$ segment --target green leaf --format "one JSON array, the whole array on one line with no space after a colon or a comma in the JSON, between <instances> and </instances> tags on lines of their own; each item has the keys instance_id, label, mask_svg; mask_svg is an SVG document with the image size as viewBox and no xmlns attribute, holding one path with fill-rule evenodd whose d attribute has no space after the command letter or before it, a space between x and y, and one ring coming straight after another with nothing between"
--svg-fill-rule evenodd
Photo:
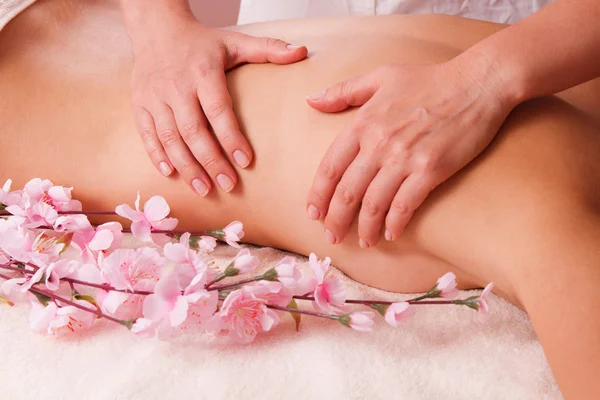
<instances>
[{"instance_id":1,"label":"green leaf","mask_svg":"<svg viewBox=\"0 0 600 400\"><path fill-rule=\"evenodd\" d=\"M13 303L7 299L6 299L2 297L0 297L0 302L6 303L7 304L12 307L13 305L14 307L14 303Z\"/></svg>"},{"instance_id":2,"label":"green leaf","mask_svg":"<svg viewBox=\"0 0 600 400\"><path fill-rule=\"evenodd\" d=\"M56 243L59 244L64 244L64 246L59 253L60 254L61 254L68 248L71 243L74 233L75 232L69 232L64 235L58 239Z\"/></svg>"},{"instance_id":3,"label":"green leaf","mask_svg":"<svg viewBox=\"0 0 600 400\"><path fill-rule=\"evenodd\" d=\"M373 303L369 304L370 307L378 312L381 316L385 316L386 312L390 305L388 304L376 304Z\"/></svg>"},{"instance_id":4,"label":"green leaf","mask_svg":"<svg viewBox=\"0 0 600 400\"><path fill-rule=\"evenodd\" d=\"M189 241L189 245L191 249L197 250L199 249L199 245L198 244L201 239L201 237L199 236L190 236Z\"/></svg>"},{"instance_id":5,"label":"green leaf","mask_svg":"<svg viewBox=\"0 0 600 400\"><path fill-rule=\"evenodd\" d=\"M52 300L51 298L36 291L31 291L31 293L33 293L37 299L42 305L47 306L50 301Z\"/></svg>"},{"instance_id":6,"label":"green leaf","mask_svg":"<svg viewBox=\"0 0 600 400\"><path fill-rule=\"evenodd\" d=\"M301 313L291 312L290 313L295 322L296 326L296 331L300 330L299 329L300 324L301 320ZM287 306L287 308L298 310L298 306L296 301L294 300L296 299L292 299L290 303Z\"/></svg>"},{"instance_id":7,"label":"green leaf","mask_svg":"<svg viewBox=\"0 0 600 400\"><path fill-rule=\"evenodd\" d=\"M94 305L96 305L95 299L91 296L86 295L82 295L78 293L77 293L73 295L73 299L78 300L82 300L90 303Z\"/></svg>"},{"instance_id":8,"label":"green leaf","mask_svg":"<svg viewBox=\"0 0 600 400\"><path fill-rule=\"evenodd\" d=\"M278 274L276 269L275 268L271 268L263 274L262 274L260 278L264 280L271 281L277 281L278 279Z\"/></svg>"},{"instance_id":9,"label":"green leaf","mask_svg":"<svg viewBox=\"0 0 600 400\"><path fill-rule=\"evenodd\" d=\"M131 330L134 323L135 323L136 319L132 319L128 320L121 320L120 323L124 326Z\"/></svg>"}]
</instances>

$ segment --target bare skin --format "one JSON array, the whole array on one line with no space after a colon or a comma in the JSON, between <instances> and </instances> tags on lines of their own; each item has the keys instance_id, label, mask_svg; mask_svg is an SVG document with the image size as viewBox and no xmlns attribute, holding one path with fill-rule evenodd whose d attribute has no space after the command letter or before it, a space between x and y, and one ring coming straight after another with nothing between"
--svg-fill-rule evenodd
<instances>
[{"instance_id":1,"label":"bare skin","mask_svg":"<svg viewBox=\"0 0 600 400\"><path fill-rule=\"evenodd\" d=\"M13 178L17 187L36 175L75 187L75 195L90 210L111 209L123 202L132 203L138 188L144 198L157 194L166 197L182 229L212 229L236 219L244 222L248 242L297 252L331 256L337 266L357 281L392 291L422 292L442 273L454 270L464 287L479 287L494 280L497 293L528 311L562 391L567 398L593 398L600 388L595 372L600 370L600 296L597 288L600 283L600 194L598 189L600 142L600 86L593 81L552 98L540 99L520 106L512 113L489 148L465 169L432 192L397 242L383 242L373 249L360 249L355 228L344 243L333 247L322 240L323 226L305 217L305 196L321 158L334 137L354 115L354 111L331 115L316 112L305 104L305 94L389 62L431 63L449 59L503 26L439 16L405 16L325 21L298 21L237 27L245 33L258 36L277 36L287 41L306 44L311 51L308 60L290 66L246 65L227 75L236 115L256 157L250 168L239 170L240 184L228 195L213 190L204 200L192 193L180 178L164 179L156 172L138 137L129 104L132 57L117 6L101 2L70 3L58 0L37 3L0 32L0 124L3 134L1 179Z\"/></svg>"}]
</instances>

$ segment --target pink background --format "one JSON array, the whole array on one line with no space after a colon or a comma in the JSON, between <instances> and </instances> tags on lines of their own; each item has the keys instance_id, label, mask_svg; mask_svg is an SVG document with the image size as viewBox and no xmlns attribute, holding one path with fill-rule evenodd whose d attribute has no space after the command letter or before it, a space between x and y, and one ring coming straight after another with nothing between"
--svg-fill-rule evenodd
<instances>
[{"instance_id":1,"label":"pink background","mask_svg":"<svg viewBox=\"0 0 600 400\"><path fill-rule=\"evenodd\" d=\"M240 0L189 0L190 4L195 15L201 23L207 26L221 27L225 26L236 25L239 11Z\"/></svg>"}]
</instances>

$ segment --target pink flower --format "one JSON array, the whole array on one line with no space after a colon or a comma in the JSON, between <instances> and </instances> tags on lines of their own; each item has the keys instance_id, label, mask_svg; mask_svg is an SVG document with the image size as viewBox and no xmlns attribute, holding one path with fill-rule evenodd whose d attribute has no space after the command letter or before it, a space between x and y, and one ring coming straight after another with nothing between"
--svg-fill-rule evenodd
<instances>
[{"instance_id":1,"label":"pink flower","mask_svg":"<svg viewBox=\"0 0 600 400\"><path fill-rule=\"evenodd\" d=\"M93 323L95 319L95 315L74 306L69 306L59 307L53 302L49 302L47 306L43 306L36 301L31 300L32 307L29 319L32 330L39 333L55 334L69 330L73 332L80 330L89 328ZM74 300L74 302L86 308L93 309L91 304L82 300Z\"/></svg>"},{"instance_id":2,"label":"pink flower","mask_svg":"<svg viewBox=\"0 0 600 400\"><path fill-rule=\"evenodd\" d=\"M267 304L285 307L291 302L293 295L290 289L286 288L281 282L260 281L253 285L243 287L243 289L253 294L256 298L264 300Z\"/></svg>"},{"instance_id":3,"label":"pink flower","mask_svg":"<svg viewBox=\"0 0 600 400\"><path fill-rule=\"evenodd\" d=\"M398 303L392 303L387 309L385 315L385 320L390 326L397 327L401 323L405 321L412 316L415 312L408 302L402 302Z\"/></svg>"},{"instance_id":4,"label":"pink flower","mask_svg":"<svg viewBox=\"0 0 600 400\"><path fill-rule=\"evenodd\" d=\"M67 188L60 186L53 186L47 190L47 197L51 205L58 211L82 211L82 204L77 200L73 200L71 194L73 187ZM42 197L42 201L44 200Z\"/></svg>"},{"instance_id":5,"label":"pink flower","mask_svg":"<svg viewBox=\"0 0 600 400\"><path fill-rule=\"evenodd\" d=\"M12 179L8 179L0 190L0 204L7 206L16 205L20 202L21 198L21 192L10 192L10 188L12 183Z\"/></svg>"},{"instance_id":6,"label":"pink flower","mask_svg":"<svg viewBox=\"0 0 600 400\"><path fill-rule=\"evenodd\" d=\"M441 292L440 296L447 299L451 299L455 298L459 291L456 288L457 283L456 282L456 278L455 273L449 272L444 275L438 279L437 284L437 289Z\"/></svg>"},{"instance_id":7,"label":"pink flower","mask_svg":"<svg viewBox=\"0 0 600 400\"><path fill-rule=\"evenodd\" d=\"M7 280L1 283L0 284L0 295L10 301L14 303L23 299L24 297L23 293L20 289L20 285L26 282L26 279L19 277L20 278L15 278Z\"/></svg>"},{"instance_id":8,"label":"pink flower","mask_svg":"<svg viewBox=\"0 0 600 400\"><path fill-rule=\"evenodd\" d=\"M294 258L290 256L285 256L275 268L277 275L277 279L286 287L293 290L295 289L299 281L302 277L301 273L296 266L296 262Z\"/></svg>"},{"instance_id":9,"label":"pink flower","mask_svg":"<svg viewBox=\"0 0 600 400\"><path fill-rule=\"evenodd\" d=\"M74 274L79 265L76 261L72 260L62 259L51 264L46 268L44 272L46 277L45 282L46 287L51 291L55 291L59 289L60 279L70 277Z\"/></svg>"},{"instance_id":10,"label":"pink flower","mask_svg":"<svg viewBox=\"0 0 600 400\"><path fill-rule=\"evenodd\" d=\"M123 235L122 232L122 225L117 222L109 222L98 226L88 242L82 250L81 250L84 262L89 263L95 263L98 255L101 252L105 254L110 253L120 247Z\"/></svg>"},{"instance_id":11,"label":"pink flower","mask_svg":"<svg viewBox=\"0 0 600 400\"><path fill-rule=\"evenodd\" d=\"M17 205L14 205L6 207L6 211L21 219L21 225L25 228L35 228L46 225L53 225L58 217L57 211L49 204L43 202L39 202L29 207L23 208Z\"/></svg>"},{"instance_id":12,"label":"pink flower","mask_svg":"<svg viewBox=\"0 0 600 400\"><path fill-rule=\"evenodd\" d=\"M484 322L488 319L489 315L489 305L486 299L487 295L492 292L494 285L493 283L489 283L484 289L480 296L477 300L478 308L478 314L480 321Z\"/></svg>"},{"instance_id":13,"label":"pink flower","mask_svg":"<svg viewBox=\"0 0 600 400\"><path fill-rule=\"evenodd\" d=\"M259 260L252 256L249 249L241 249L238 253L233 261L233 267L239 271L238 274L244 274L249 272L255 269L260 264Z\"/></svg>"},{"instance_id":14,"label":"pink flower","mask_svg":"<svg viewBox=\"0 0 600 400\"><path fill-rule=\"evenodd\" d=\"M194 311L198 314L211 315L216 308L216 301L207 301L216 296L216 293L210 293L204 289L206 278L204 274L197 275L187 287L182 294L178 275L173 272L164 276L156 285L154 294L147 296L143 306L143 312L144 318L152 322L152 326L144 321L140 321L140 325L136 328L137 333L149 334L153 326L157 329L159 339L164 340L168 340L178 334L174 329L182 325L187 318L190 304L196 304L202 300L206 300L206 307L215 307L207 311L202 309L201 303Z\"/></svg>"},{"instance_id":15,"label":"pink flower","mask_svg":"<svg viewBox=\"0 0 600 400\"><path fill-rule=\"evenodd\" d=\"M161 270L166 260L161 257L155 249L144 247L136 249L118 249L106 257L100 256L99 261L99 265L101 269L102 275L106 282L118 289L128 289L133 290L138 289L139 282L148 281L157 282L161 274Z\"/></svg>"},{"instance_id":16,"label":"pink flower","mask_svg":"<svg viewBox=\"0 0 600 400\"><path fill-rule=\"evenodd\" d=\"M346 289L341 281L333 275L330 265L330 258L328 257L324 260L318 260L315 254L311 252L309 259L309 265L317 281L317 285L314 291L314 296L315 300L313 304L317 310L326 313L332 313L332 306L339 309L344 305L346 298Z\"/></svg>"},{"instance_id":17,"label":"pink flower","mask_svg":"<svg viewBox=\"0 0 600 400\"><path fill-rule=\"evenodd\" d=\"M80 214L74 215L59 216L54 223L54 230L58 232L70 232L74 233L72 240L72 243L76 244L80 249L85 249L86 245L92 240L95 234L94 228L89 221L86 215Z\"/></svg>"},{"instance_id":18,"label":"pink flower","mask_svg":"<svg viewBox=\"0 0 600 400\"><path fill-rule=\"evenodd\" d=\"M200 240L198 242L199 251L206 253L208 253L212 252L216 248L217 242L215 238L214 237L206 236L202 236Z\"/></svg>"},{"instance_id":19,"label":"pink flower","mask_svg":"<svg viewBox=\"0 0 600 400\"><path fill-rule=\"evenodd\" d=\"M117 206L115 211L119 215L132 221L131 230L134 237L142 241L151 241L151 230L173 230L179 221L175 218L166 218L171 211L165 199L160 196L153 196L145 203L143 212L139 210L140 196L138 192L135 202L135 211L129 205L125 204Z\"/></svg>"},{"instance_id":20,"label":"pink flower","mask_svg":"<svg viewBox=\"0 0 600 400\"><path fill-rule=\"evenodd\" d=\"M137 249L118 249L105 258L101 252L99 256L99 263L102 279L117 289L121 289L152 291L161 274L162 269L165 263L165 259L161 257L155 249L146 247ZM99 293L97 300L103 311L109 314L125 317L134 315L142 306L143 296L113 291L106 293Z\"/></svg>"},{"instance_id":21,"label":"pink flower","mask_svg":"<svg viewBox=\"0 0 600 400\"><path fill-rule=\"evenodd\" d=\"M301 276L296 283L296 285L293 290L293 295L308 295L313 293L318 284L317 280L311 270L299 269Z\"/></svg>"},{"instance_id":22,"label":"pink flower","mask_svg":"<svg viewBox=\"0 0 600 400\"><path fill-rule=\"evenodd\" d=\"M225 236L224 239L230 246L238 248L240 247L237 242L241 240L244 236L243 225L240 221L235 221L227 225L224 229L223 227L223 232Z\"/></svg>"},{"instance_id":23,"label":"pink flower","mask_svg":"<svg viewBox=\"0 0 600 400\"><path fill-rule=\"evenodd\" d=\"M349 326L353 329L362 332L368 332L372 331L372 328L374 324L373 317L374 319L374 313L369 311L365 312L354 312L349 314L350 321L349 322Z\"/></svg>"},{"instance_id":24,"label":"pink flower","mask_svg":"<svg viewBox=\"0 0 600 400\"><path fill-rule=\"evenodd\" d=\"M176 264L175 270L179 275L182 285L188 285L195 276L200 273L205 273L209 271L208 265L199 253L190 248L189 242L190 234L186 233L181 236L179 243L167 243L164 247L163 254L166 259Z\"/></svg>"},{"instance_id":25,"label":"pink flower","mask_svg":"<svg viewBox=\"0 0 600 400\"><path fill-rule=\"evenodd\" d=\"M264 300L259 299L252 293L242 289L230 293L224 301L220 310L209 323L214 331L227 330L230 337L237 341L244 343L250 342L254 339L258 332L264 331L268 331L279 322L279 316L272 310L267 308Z\"/></svg>"}]
</instances>

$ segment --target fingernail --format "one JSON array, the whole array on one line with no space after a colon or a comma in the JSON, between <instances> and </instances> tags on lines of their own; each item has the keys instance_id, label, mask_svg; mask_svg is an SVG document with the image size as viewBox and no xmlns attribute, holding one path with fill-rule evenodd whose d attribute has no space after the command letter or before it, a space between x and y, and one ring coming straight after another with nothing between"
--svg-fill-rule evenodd
<instances>
[{"instance_id":1,"label":"fingernail","mask_svg":"<svg viewBox=\"0 0 600 400\"><path fill-rule=\"evenodd\" d=\"M207 195L209 190L208 186L203 182L199 179L195 179L192 181L192 185L194 189L199 195L203 197Z\"/></svg>"},{"instance_id":2,"label":"fingernail","mask_svg":"<svg viewBox=\"0 0 600 400\"><path fill-rule=\"evenodd\" d=\"M318 92L310 94L306 97L310 100L316 100L322 98L325 93L325 91L320 91L322 92Z\"/></svg>"},{"instance_id":3,"label":"fingernail","mask_svg":"<svg viewBox=\"0 0 600 400\"><path fill-rule=\"evenodd\" d=\"M230 191L233 187L233 182L231 178L226 175L220 173L217 177L217 181L221 188L226 192Z\"/></svg>"},{"instance_id":4,"label":"fingernail","mask_svg":"<svg viewBox=\"0 0 600 400\"><path fill-rule=\"evenodd\" d=\"M327 229L326 228L325 233L326 239L329 243L330 244L336 244L337 239L333 233Z\"/></svg>"},{"instance_id":5,"label":"fingernail","mask_svg":"<svg viewBox=\"0 0 600 400\"><path fill-rule=\"evenodd\" d=\"M391 233L387 228L384 235L386 240L388 241L392 241L392 235Z\"/></svg>"},{"instance_id":6,"label":"fingernail","mask_svg":"<svg viewBox=\"0 0 600 400\"><path fill-rule=\"evenodd\" d=\"M159 165L160 172L165 176L167 176L171 174L172 172L172 170L170 166L165 162L160 162Z\"/></svg>"},{"instance_id":7,"label":"fingernail","mask_svg":"<svg viewBox=\"0 0 600 400\"><path fill-rule=\"evenodd\" d=\"M292 50L294 50L302 47L304 46L300 46L289 44L287 45L287 49Z\"/></svg>"},{"instance_id":8,"label":"fingernail","mask_svg":"<svg viewBox=\"0 0 600 400\"><path fill-rule=\"evenodd\" d=\"M361 238L360 237L359 244L361 248L369 248L370 246L366 241Z\"/></svg>"},{"instance_id":9,"label":"fingernail","mask_svg":"<svg viewBox=\"0 0 600 400\"><path fill-rule=\"evenodd\" d=\"M320 213L317 208L313 205L309 205L308 209L307 211L310 219L315 220L319 220L320 218Z\"/></svg>"},{"instance_id":10,"label":"fingernail","mask_svg":"<svg viewBox=\"0 0 600 400\"><path fill-rule=\"evenodd\" d=\"M245 168L249 163L249 159L247 155L242 151L241 150L237 150L233 153L233 157L236 162L240 167Z\"/></svg>"}]
</instances>

